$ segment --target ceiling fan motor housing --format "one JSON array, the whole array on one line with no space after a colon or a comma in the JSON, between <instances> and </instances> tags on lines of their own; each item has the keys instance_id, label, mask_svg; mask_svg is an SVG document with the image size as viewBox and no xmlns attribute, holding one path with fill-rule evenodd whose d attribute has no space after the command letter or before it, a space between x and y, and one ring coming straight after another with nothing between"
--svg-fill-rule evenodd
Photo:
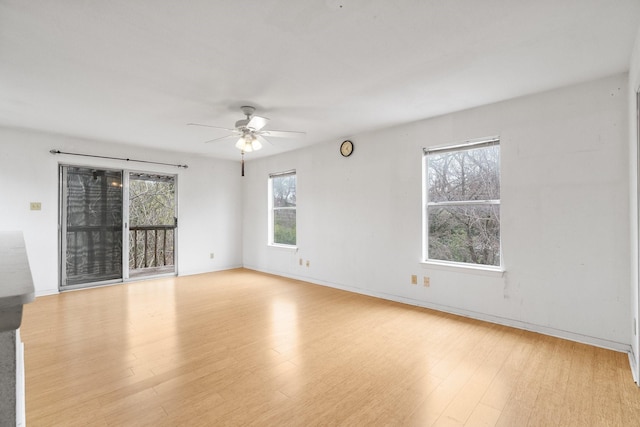
<instances>
[{"instance_id":1,"label":"ceiling fan motor housing","mask_svg":"<svg viewBox=\"0 0 640 427\"><path fill-rule=\"evenodd\" d=\"M250 119L243 119L236 121L235 125L236 129L239 129L246 128L250 121Z\"/></svg>"},{"instance_id":2,"label":"ceiling fan motor housing","mask_svg":"<svg viewBox=\"0 0 640 427\"><path fill-rule=\"evenodd\" d=\"M255 107L251 106L242 106L241 109L243 112L247 117L248 119L255 111Z\"/></svg>"}]
</instances>

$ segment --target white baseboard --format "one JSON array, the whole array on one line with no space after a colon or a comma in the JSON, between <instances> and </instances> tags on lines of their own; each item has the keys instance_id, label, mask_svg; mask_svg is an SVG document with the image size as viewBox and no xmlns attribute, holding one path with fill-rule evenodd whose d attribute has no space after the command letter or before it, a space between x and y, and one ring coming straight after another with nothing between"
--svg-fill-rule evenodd
<instances>
[{"instance_id":1,"label":"white baseboard","mask_svg":"<svg viewBox=\"0 0 640 427\"><path fill-rule=\"evenodd\" d=\"M544 326L488 314L417 300L396 295L370 291L346 285L327 282L314 279L307 277L287 274L276 271L271 271L250 266L245 266L245 268L262 272L281 276L316 284L383 299L426 308L501 325L538 333L559 338L625 353L631 353L631 345L614 341Z\"/></svg>"},{"instance_id":2,"label":"white baseboard","mask_svg":"<svg viewBox=\"0 0 640 427\"><path fill-rule=\"evenodd\" d=\"M152 276L143 276L137 277L133 279L128 279L125 281L110 283L104 286L120 285L123 284L132 283L145 280L148 280L166 277L176 277L210 273L212 272L230 270L244 267L241 265L230 265L228 266L222 266L214 269L198 271L187 271L186 273L180 272L176 275L171 273L167 274ZM58 294L61 292L57 289L47 289L43 290L36 290L35 294L36 298L38 297ZM80 290L83 288L79 288L75 290Z\"/></svg>"},{"instance_id":3,"label":"white baseboard","mask_svg":"<svg viewBox=\"0 0 640 427\"><path fill-rule=\"evenodd\" d=\"M234 269L243 268L242 264L237 265L233 265L221 266L215 268L204 270L197 270L186 271L179 270L177 277L196 275L210 273L214 272L230 270Z\"/></svg>"},{"instance_id":4,"label":"white baseboard","mask_svg":"<svg viewBox=\"0 0 640 427\"><path fill-rule=\"evenodd\" d=\"M36 297L38 297L50 295L54 295L59 293L59 290L57 289L47 289L43 290L37 290L35 294Z\"/></svg>"}]
</instances>

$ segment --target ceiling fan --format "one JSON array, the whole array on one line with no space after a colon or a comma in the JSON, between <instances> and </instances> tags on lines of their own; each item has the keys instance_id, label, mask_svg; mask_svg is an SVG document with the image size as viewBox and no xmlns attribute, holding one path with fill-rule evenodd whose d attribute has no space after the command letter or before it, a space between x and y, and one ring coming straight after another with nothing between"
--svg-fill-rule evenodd
<instances>
[{"instance_id":1,"label":"ceiling fan","mask_svg":"<svg viewBox=\"0 0 640 427\"><path fill-rule=\"evenodd\" d=\"M283 137L305 136L305 132L293 131L265 130L264 128L270 119L254 115L256 108L252 106L242 106L240 110L245 114L246 118L236 121L234 129L196 123L188 123L188 125L210 127L212 128L223 129L232 133L227 135L204 142L207 143L213 142L233 137L239 138L234 146L240 150L242 154L254 151L261 149L264 143L270 143L264 136Z\"/></svg>"}]
</instances>

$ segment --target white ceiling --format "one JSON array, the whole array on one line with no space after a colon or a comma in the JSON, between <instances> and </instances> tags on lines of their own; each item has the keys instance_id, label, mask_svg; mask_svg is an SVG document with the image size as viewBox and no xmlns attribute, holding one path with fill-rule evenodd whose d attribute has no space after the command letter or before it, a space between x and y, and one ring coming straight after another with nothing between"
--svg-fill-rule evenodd
<instances>
[{"instance_id":1,"label":"white ceiling","mask_svg":"<svg viewBox=\"0 0 640 427\"><path fill-rule=\"evenodd\" d=\"M238 160L239 154L232 139L204 145L205 141L226 134L221 130L185 125L191 121L229 128L242 116L240 105L256 105L258 114L270 118L269 129L306 131L302 139L271 138L274 145L249 155L256 158L321 142L341 140L352 135L626 71L640 19L640 0L303 0L189 0L0 0L0 125L23 128Z\"/></svg>"}]
</instances>

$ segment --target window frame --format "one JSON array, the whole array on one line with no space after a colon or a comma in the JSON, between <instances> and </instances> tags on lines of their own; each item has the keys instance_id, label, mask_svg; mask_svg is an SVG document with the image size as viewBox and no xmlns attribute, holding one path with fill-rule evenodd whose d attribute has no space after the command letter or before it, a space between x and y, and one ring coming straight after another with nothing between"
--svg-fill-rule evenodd
<instances>
[{"instance_id":1,"label":"window frame","mask_svg":"<svg viewBox=\"0 0 640 427\"><path fill-rule=\"evenodd\" d=\"M498 226L500 231L499 244L499 265L479 264L468 262L444 260L429 257L429 207L468 206L486 206L497 205L500 210L501 202L501 194L499 199L480 200L442 201L429 201L429 156L437 154L475 149L493 146L500 146L500 136L492 136L466 141L462 143L423 148L422 169L422 195L423 199L422 218L423 231L422 236L423 241L421 263L426 265L440 267L447 269L456 269L461 268L471 271L504 272L504 266L502 242L502 221L500 216L498 220ZM498 173L500 185L502 180L501 173L501 152L499 152Z\"/></svg>"},{"instance_id":2,"label":"window frame","mask_svg":"<svg viewBox=\"0 0 640 427\"><path fill-rule=\"evenodd\" d=\"M295 169L274 173L269 173L268 186L268 245L275 247L297 249L297 173ZM296 224L295 228L296 232L296 241L294 244L280 243L275 243L275 220L276 216L275 212L281 210L293 210L296 214ZM273 187L273 182L274 178L280 178L287 176L294 176L296 184L296 205L294 206L278 207L274 206Z\"/></svg>"}]
</instances>

